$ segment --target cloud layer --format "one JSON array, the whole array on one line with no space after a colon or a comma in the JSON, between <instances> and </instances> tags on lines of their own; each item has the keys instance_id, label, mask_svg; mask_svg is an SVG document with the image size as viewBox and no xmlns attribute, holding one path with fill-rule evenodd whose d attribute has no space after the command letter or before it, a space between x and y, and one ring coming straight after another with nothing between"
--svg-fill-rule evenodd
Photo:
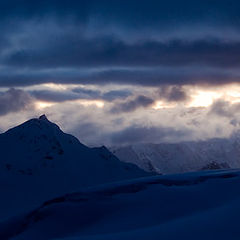
<instances>
[{"instance_id":1,"label":"cloud layer","mask_svg":"<svg viewBox=\"0 0 240 240\"><path fill-rule=\"evenodd\" d=\"M28 109L32 108L33 100L33 99L29 94L22 90L12 88L8 90L8 91L0 93L0 115L5 115L11 112L19 112L19 111Z\"/></svg>"},{"instance_id":2,"label":"cloud layer","mask_svg":"<svg viewBox=\"0 0 240 240\"><path fill-rule=\"evenodd\" d=\"M202 1L198 3L186 0L180 1L173 0L165 2L153 0L140 2L132 0L124 4L118 0L113 2L105 1L57 1L53 0L34 3L30 1L17 1L12 0L5 3L0 3L0 25L2 32L0 39L0 86L18 86L31 85L49 82L61 83L92 84L129 84L149 86L156 86L170 84L180 85L187 84L220 84L239 81L240 44L239 17L240 4L235 1Z\"/></svg>"},{"instance_id":3,"label":"cloud layer","mask_svg":"<svg viewBox=\"0 0 240 240\"><path fill-rule=\"evenodd\" d=\"M232 0L204 1L176 0L163 1L151 0L108 1L90 0L69 1L63 0L34 1L27 0L0 1L0 25L1 31L0 44L0 129L4 130L29 118L45 113L65 130L77 135L82 141L92 145L105 144L124 144L136 142L150 142L196 140L214 137L227 137L239 127L240 119L239 113L240 47L240 3ZM228 86L236 82L237 89ZM231 92L222 91L229 88Z\"/></svg>"}]
</instances>

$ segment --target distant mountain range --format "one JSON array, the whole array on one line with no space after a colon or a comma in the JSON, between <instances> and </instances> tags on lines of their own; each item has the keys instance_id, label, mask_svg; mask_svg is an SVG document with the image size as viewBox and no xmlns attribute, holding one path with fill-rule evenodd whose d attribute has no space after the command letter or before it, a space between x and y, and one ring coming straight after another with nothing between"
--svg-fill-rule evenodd
<instances>
[{"instance_id":1,"label":"distant mountain range","mask_svg":"<svg viewBox=\"0 0 240 240\"><path fill-rule=\"evenodd\" d=\"M238 133L227 139L211 139L206 141L174 143L147 144L143 144L111 148L112 153L118 157L122 161L136 164L138 166L148 172L155 172L161 174L181 173L184 172L204 170L235 168L240 168L240 134Z\"/></svg>"},{"instance_id":2,"label":"distant mountain range","mask_svg":"<svg viewBox=\"0 0 240 240\"><path fill-rule=\"evenodd\" d=\"M121 162L105 147L95 148L90 148L79 142L79 140L71 135L65 133L55 124L51 122L44 115L39 118L30 120L0 135L0 191L1 195L0 202L0 210L2 218L22 211L24 207L29 207L34 206L48 199L65 193L79 190L81 188L117 181L145 176L149 175L135 165Z\"/></svg>"}]
</instances>

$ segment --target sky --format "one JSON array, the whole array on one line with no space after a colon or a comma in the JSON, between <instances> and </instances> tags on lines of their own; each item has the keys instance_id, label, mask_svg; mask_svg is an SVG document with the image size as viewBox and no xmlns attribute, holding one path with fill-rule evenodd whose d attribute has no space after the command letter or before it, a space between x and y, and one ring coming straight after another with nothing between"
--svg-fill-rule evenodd
<instances>
[{"instance_id":1,"label":"sky","mask_svg":"<svg viewBox=\"0 0 240 240\"><path fill-rule=\"evenodd\" d=\"M204 0L200 1L174 0L163 1L159 0L130 0L126 1L94 0L83 1L63 0L34 1L24 0L0 1L0 133L31 118L46 114L49 119L57 123L63 130L76 136L82 142L91 146L101 145L114 146L149 142L153 143L168 142L195 141L218 137L228 137L239 130L240 122L240 17L240 1Z\"/></svg>"}]
</instances>

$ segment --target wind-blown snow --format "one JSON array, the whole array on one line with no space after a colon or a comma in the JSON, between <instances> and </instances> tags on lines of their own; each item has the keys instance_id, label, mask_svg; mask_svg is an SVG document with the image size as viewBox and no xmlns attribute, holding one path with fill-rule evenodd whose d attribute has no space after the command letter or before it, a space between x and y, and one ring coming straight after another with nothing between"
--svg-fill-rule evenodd
<instances>
[{"instance_id":1,"label":"wind-blown snow","mask_svg":"<svg viewBox=\"0 0 240 240\"><path fill-rule=\"evenodd\" d=\"M66 195L46 202L33 211L0 224L0 238L4 240L10 238L16 240L46 240L50 239L79 240L131 240L136 239L141 240L174 239L210 239L239 239L240 230L239 226L240 206L240 171L217 171L203 172L179 175L151 177L92 188L81 192Z\"/></svg>"}]
</instances>

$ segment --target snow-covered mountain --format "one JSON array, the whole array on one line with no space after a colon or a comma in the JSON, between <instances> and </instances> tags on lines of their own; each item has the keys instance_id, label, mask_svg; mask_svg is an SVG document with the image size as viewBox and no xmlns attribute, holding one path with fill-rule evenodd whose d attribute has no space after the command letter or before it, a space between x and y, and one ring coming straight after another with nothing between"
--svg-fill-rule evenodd
<instances>
[{"instance_id":1,"label":"snow-covered mountain","mask_svg":"<svg viewBox=\"0 0 240 240\"><path fill-rule=\"evenodd\" d=\"M121 162L111 153L104 147L91 149L80 143L78 139L61 131L57 125L51 122L44 115L37 119L32 119L0 135L0 207L1 217L7 217L11 211L14 215L25 206L34 206L47 199L64 193L78 190L83 187L92 186L105 183L144 176L148 175L144 171L132 164L128 164Z\"/></svg>"},{"instance_id":2,"label":"snow-covered mountain","mask_svg":"<svg viewBox=\"0 0 240 240\"><path fill-rule=\"evenodd\" d=\"M160 239L169 240L203 240L223 239L238 240L240 233L239 223L240 207L240 193L239 189L240 181L240 171L212 171L166 176L150 177L102 186L71 194L64 195L45 202L39 207L20 216L11 219L0 224L0 240L6 240L74 240L156 240Z\"/></svg>"},{"instance_id":3,"label":"snow-covered mountain","mask_svg":"<svg viewBox=\"0 0 240 240\"><path fill-rule=\"evenodd\" d=\"M211 139L206 141L174 143L168 144L169 143L151 144L143 144L121 147L112 148L111 151L122 161L132 163L149 172L156 172L161 174L178 173L191 171L195 171L213 169L240 168L240 136L239 133L228 139Z\"/></svg>"}]
</instances>

